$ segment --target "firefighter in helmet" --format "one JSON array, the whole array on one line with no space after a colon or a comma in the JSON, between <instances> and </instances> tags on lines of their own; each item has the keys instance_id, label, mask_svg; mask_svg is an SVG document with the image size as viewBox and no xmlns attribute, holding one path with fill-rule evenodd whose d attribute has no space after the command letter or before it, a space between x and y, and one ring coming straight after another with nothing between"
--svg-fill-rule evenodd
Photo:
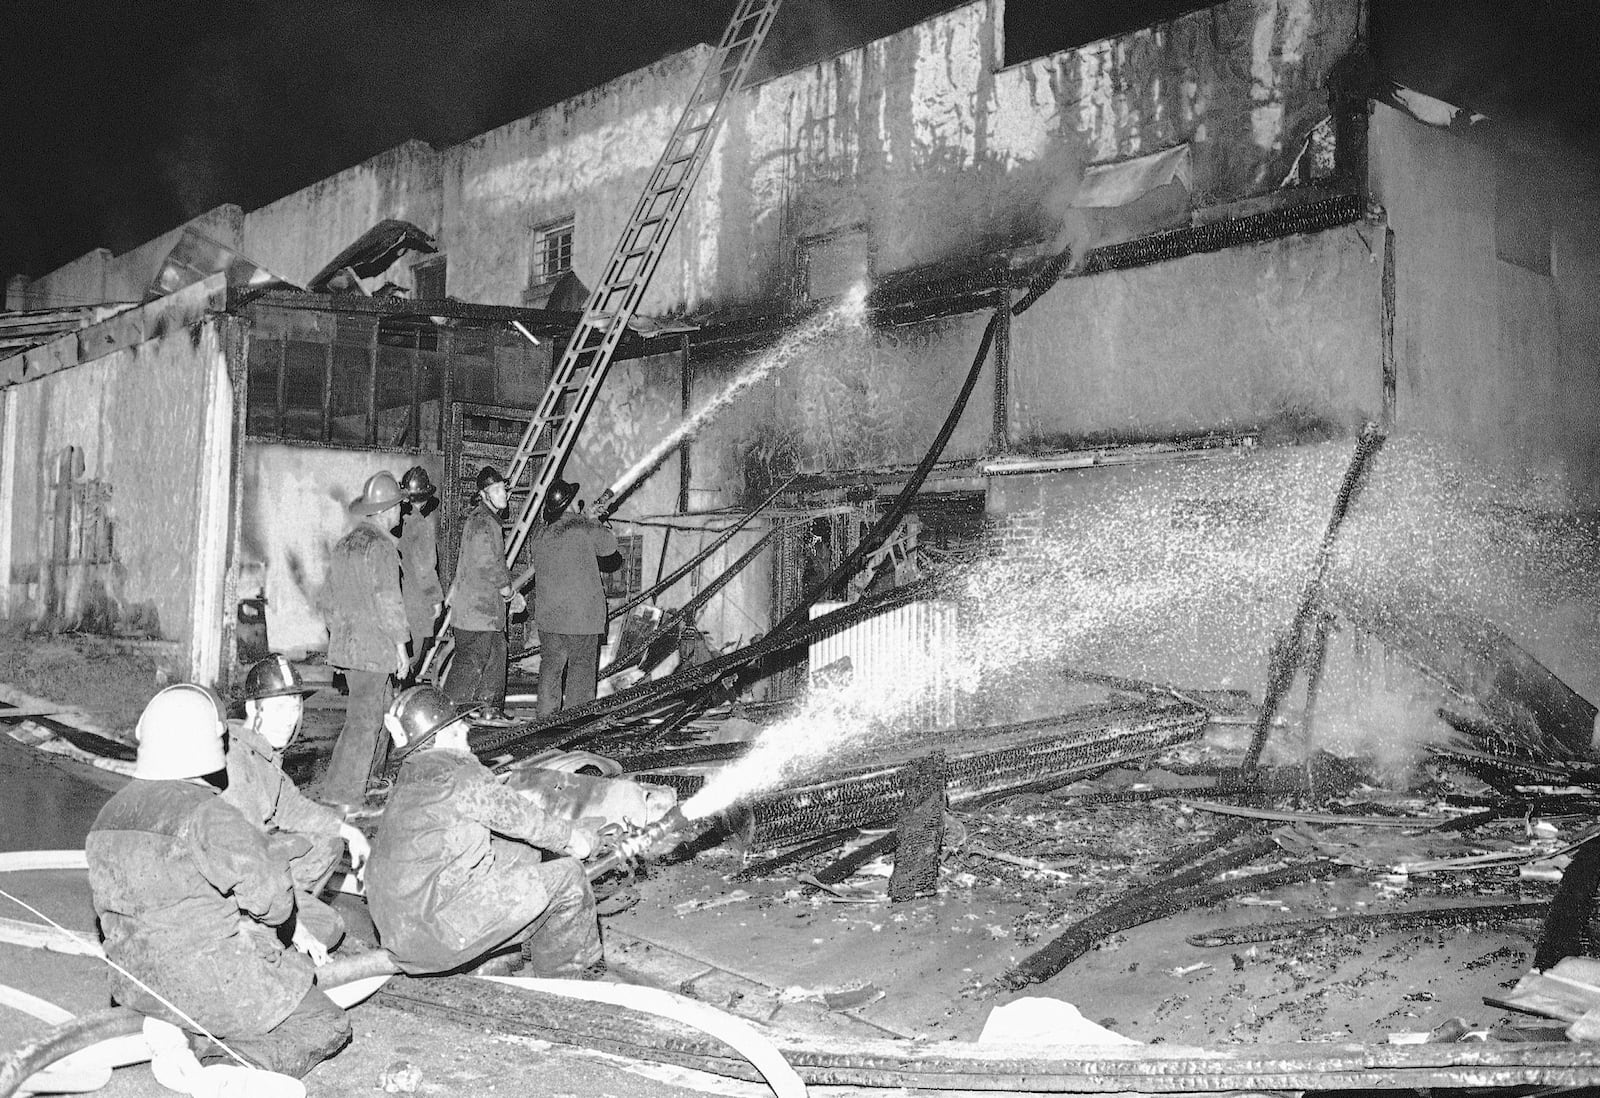
<instances>
[{"instance_id":1,"label":"firefighter in helmet","mask_svg":"<svg viewBox=\"0 0 1600 1098\"><path fill-rule=\"evenodd\" d=\"M147 705L137 724L138 748L132 780L103 806L85 840L90 886L107 957L117 965L110 980L115 1002L194 1031L197 1024L255 1065L299 1077L349 1042L352 1028L341 1010L313 985L315 938L297 919L294 888L287 862L258 828L218 794L225 778L224 717L220 698L201 686L182 684L164 688ZM199 1050L203 1060L220 1050L206 1042Z\"/></svg>"},{"instance_id":2,"label":"firefighter in helmet","mask_svg":"<svg viewBox=\"0 0 1600 1098\"><path fill-rule=\"evenodd\" d=\"M282 753L301 729L305 697L315 692L285 657L276 653L252 665L244 681L244 721L229 721L227 753L228 784L222 796L266 835L280 837L293 849L288 862L295 889L300 920L311 930L325 950L336 947L345 929L340 915L319 898L347 848L352 868L360 872L370 850L366 837L338 813L305 797L282 770Z\"/></svg>"},{"instance_id":3,"label":"firefighter in helmet","mask_svg":"<svg viewBox=\"0 0 1600 1098\"><path fill-rule=\"evenodd\" d=\"M501 783L467 748L469 725L446 696L430 686L414 686L399 694L384 719L397 751L406 751L377 830L366 875L366 899L381 942L405 972L417 974L459 971L519 950L524 971L532 975L578 975L598 964L602 958L594 899L580 860L595 851L603 821L584 819L574 824L548 815L541 807ZM545 861L541 850L556 856Z\"/></svg>"}]
</instances>

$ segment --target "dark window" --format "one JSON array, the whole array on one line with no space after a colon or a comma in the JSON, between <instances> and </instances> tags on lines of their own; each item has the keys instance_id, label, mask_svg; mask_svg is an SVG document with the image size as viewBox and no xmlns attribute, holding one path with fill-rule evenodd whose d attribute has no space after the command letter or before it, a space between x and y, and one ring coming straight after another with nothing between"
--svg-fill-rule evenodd
<instances>
[{"instance_id":1,"label":"dark window","mask_svg":"<svg viewBox=\"0 0 1600 1098\"><path fill-rule=\"evenodd\" d=\"M608 598L628 598L642 590L643 554L643 535L619 535L617 539L623 562L621 567L614 572L603 575L605 593Z\"/></svg>"},{"instance_id":2,"label":"dark window","mask_svg":"<svg viewBox=\"0 0 1600 1098\"><path fill-rule=\"evenodd\" d=\"M1090 3L1085 0L1006 0L1004 11L1004 65L1008 66L1164 23L1189 12L1212 6L1217 0L1120 0L1116 3Z\"/></svg>"},{"instance_id":3,"label":"dark window","mask_svg":"<svg viewBox=\"0 0 1600 1098\"><path fill-rule=\"evenodd\" d=\"M447 265L444 257L436 257L413 266L413 300L443 300L446 296L446 285Z\"/></svg>"},{"instance_id":4,"label":"dark window","mask_svg":"<svg viewBox=\"0 0 1600 1098\"><path fill-rule=\"evenodd\" d=\"M534 232L532 268L530 272L530 285L552 282L568 270L572 269L574 222L573 218L569 217L538 227Z\"/></svg>"}]
</instances>

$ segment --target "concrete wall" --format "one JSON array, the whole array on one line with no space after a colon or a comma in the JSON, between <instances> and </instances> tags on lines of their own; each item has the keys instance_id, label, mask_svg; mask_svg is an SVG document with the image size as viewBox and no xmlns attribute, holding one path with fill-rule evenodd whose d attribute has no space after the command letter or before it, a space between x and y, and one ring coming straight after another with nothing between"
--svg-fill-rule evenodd
<instances>
[{"instance_id":1,"label":"concrete wall","mask_svg":"<svg viewBox=\"0 0 1600 1098\"><path fill-rule=\"evenodd\" d=\"M44 582L53 539L55 484L60 452L72 446L82 453L82 476L109 486L113 563L81 578L94 589L75 596L101 608L111 629L179 641L189 664L175 672L209 682L220 674L221 594L226 558L226 493L232 398L225 355L227 318L212 318L93 361L4 390L5 430L0 471L1 535L6 539L6 612L13 620L32 620L43 612Z\"/></svg>"},{"instance_id":2,"label":"concrete wall","mask_svg":"<svg viewBox=\"0 0 1600 1098\"><path fill-rule=\"evenodd\" d=\"M444 218L439 153L422 141L411 141L245 215L239 244L244 255L294 284L303 285L346 247L383 218L408 220L438 238ZM402 258L372 284L388 280L409 288L412 284L411 267L420 257L414 254ZM450 292L460 297L452 284Z\"/></svg>"},{"instance_id":3,"label":"concrete wall","mask_svg":"<svg viewBox=\"0 0 1600 1098\"><path fill-rule=\"evenodd\" d=\"M1562 167L1507 152L1518 163L1504 175L1492 147L1423 124L1390 107L1375 108L1371 136L1372 194L1384 207L1395 235L1397 423L1478 458L1539 473L1549 492L1544 505L1600 505L1600 399L1593 384L1600 353L1600 226L1590 193L1588 201L1565 198ZM1496 257L1497 188L1503 184L1544 196L1554 221L1552 274L1538 274Z\"/></svg>"},{"instance_id":4,"label":"concrete wall","mask_svg":"<svg viewBox=\"0 0 1600 1098\"><path fill-rule=\"evenodd\" d=\"M398 476L416 463L428 468L434 484L443 483L443 463L441 455L300 446L249 440L243 445L243 493L240 538L239 595L248 598L259 590L266 594L269 641L274 649L299 656L310 651L326 651L328 640L325 621L318 607L318 597L325 579L331 546L349 529L347 503L359 495L367 478L383 468Z\"/></svg>"},{"instance_id":5,"label":"concrete wall","mask_svg":"<svg viewBox=\"0 0 1600 1098\"><path fill-rule=\"evenodd\" d=\"M1294 433L1326 426L1350 432L1382 412L1380 318L1382 264L1373 251L1373 227L1362 224L1063 281L1013 324L1010 426L1013 443L1026 450L1063 449L1114 438L1145 440L1217 430L1280 427Z\"/></svg>"}]
</instances>

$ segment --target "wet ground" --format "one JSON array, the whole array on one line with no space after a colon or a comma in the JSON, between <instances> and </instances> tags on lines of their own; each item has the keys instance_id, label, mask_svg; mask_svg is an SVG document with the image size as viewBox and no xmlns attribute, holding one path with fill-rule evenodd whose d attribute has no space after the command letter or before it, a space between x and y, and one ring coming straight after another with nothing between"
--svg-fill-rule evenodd
<instances>
[{"instance_id":1,"label":"wet ground","mask_svg":"<svg viewBox=\"0 0 1600 1098\"><path fill-rule=\"evenodd\" d=\"M109 789L94 782L88 766L63 761L18 743L0 733L0 850L20 850L79 845L103 802L111 795Z\"/></svg>"},{"instance_id":2,"label":"wet ground","mask_svg":"<svg viewBox=\"0 0 1600 1098\"><path fill-rule=\"evenodd\" d=\"M1476 1030L1505 1021L1504 1013L1483 1004L1526 971L1538 927L1520 923L1273 942L1208 950L1188 944L1189 934L1220 926L1440 904L1490 893L1501 899L1548 899L1551 885L1519 881L1514 869L1461 878L1385 883L1379 873L1355 870L1340 879L1242 896L1216 907L1178 914L1116 934L1045 982L1018 993L993 994L993 978L1112 897L1157 862L1218 828L1218 818L1165 801L1085 807L1064 796L1031 795L959 817L972 843L1041 861L1049 870L1025 869L974 851L950 851L936 896L890 905L870 870L837 895L808 888L796 876L823 863L804 863L768 879L732 882L743 862L726 846L652 870L635 884L641 902L602 923L615 975L676 990L826 1045L835 1036L973 1040L993 1006L1023 994L1064 998L1107 1027L1141 1041L1204 1044L1318 1040L1383 1041L1391 1032L1421 1032L1457 1017ZM371 1089L387 1065L407 1059L422 1072L421 1093L471 1096L531 1092L578 1096L764 1092L761 1088L513 1037L497 1036L369 1003L352 1010L356 1043L309 1078L310 1094L329 1096ZM8 849L78 847L95 811L120 779L77 763L49 757L0 737L0 838ZM79 1013L106 1004L102 962L0 945L2 980ZM3 874L0 885L81 934L93 936L92 913L82 873ZM343 713L319 701L290 760L292 772L312 776L329 750ZM163 1093L144 1066L122 1070L107 1093L115 1098ZM0 1047L9 1047L42 1027L11 1011L0 1010ZM1120 772L1094 788L1111 789L1150 774ZM1520 820L1494 840L1515 843ZM34 918L4 900L7 917Z\"/></svg>"}]
</instances>

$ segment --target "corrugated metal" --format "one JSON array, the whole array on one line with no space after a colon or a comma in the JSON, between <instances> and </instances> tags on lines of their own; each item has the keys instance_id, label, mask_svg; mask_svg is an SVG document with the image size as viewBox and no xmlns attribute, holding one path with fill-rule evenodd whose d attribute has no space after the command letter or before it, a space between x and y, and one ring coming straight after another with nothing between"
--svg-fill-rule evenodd
<instances>
[{"instance_id":1,"label":"corrugated metal","mask_svg":"<svg viewBox=\"0 0 1600 1098\"><path fill-rule=\"evenodd\" d=\"M821 670L848 657L852 671L852 682L869 686L881 685L885 690L902 689L908 683L919 683L921 695L906 715L919 727L944 729L957 726L956 670L952 665L958 625L955 605L930 600L910 603L816 642L809 649L809 663L813 684ZM817 602L810 608L813 620L846 604L838 602Z\"/></svg>"}]
</instances>

